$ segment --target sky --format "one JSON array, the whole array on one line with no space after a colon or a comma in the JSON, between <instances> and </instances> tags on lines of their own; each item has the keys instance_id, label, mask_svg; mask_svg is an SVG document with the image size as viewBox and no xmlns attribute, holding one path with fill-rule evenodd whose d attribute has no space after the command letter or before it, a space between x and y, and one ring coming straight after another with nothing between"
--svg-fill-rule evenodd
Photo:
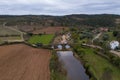
<instances>
[{"instance_id":1,"label":"sky","mask_svg":"<svg viewBox=\"0 0 120 80\"><path fill-rule=\"evenodd\" d=\"M0 0L0 15L61 15L78 14L120 14L120 0Z\"/></svg>"}]
</instances>

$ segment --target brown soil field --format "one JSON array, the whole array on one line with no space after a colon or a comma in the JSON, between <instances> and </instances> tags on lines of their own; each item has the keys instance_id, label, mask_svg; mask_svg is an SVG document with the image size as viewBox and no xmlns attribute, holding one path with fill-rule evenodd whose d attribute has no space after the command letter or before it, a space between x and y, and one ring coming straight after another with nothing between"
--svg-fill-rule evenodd
<instances>
[{"instance_id":1,"label":"brown soil field","mask_svg":"<svg viewBox=\"0 0 120 80\"><path fill-rule=\"evenodd\" d=\"M15 45L10 45L4 46L0 46L0 80L50 80L50 79L49 62L51 55L49 50L43 49L39 49L33 48L23 44L17 44Z\"/></svg>"},{"instance_id":2,"label":"brown soil field","mask_svg":"<svg viewBox=\"0 0 120 80\"><path fill-rule=\"evenodd\" d=\"M66 27L46 27L44 28L33 31L34 34L44 33L45 32L47 34L53 34L57 32L61 32L63 29L64 28L65 30L69 28Z\"/></svg>"},{"instance_id":3,"label":"brown soil field","mask_svg":"<svg viewBox=\"0 0 120 80\"><path fill-rule=\"evenodd\" d=\"M43 27L41 26L31 26L25 25L27 26L18 26L18 28L16 29L18 29L25 32L29 32L34 31L34 29L38 30L36 29L41 29Z\"/></svg>"},{"instance_id":4,"label":"brown soil field","mask_svg":"<svg viewBox=\"0 0 120 80\"><path fill-rule=\"evenodd\" d=\"M31 26L22 26L18 27L19 29L19 30L27 32L33 31L33 28L35 27Z\"/></svg>"}]
</instances>

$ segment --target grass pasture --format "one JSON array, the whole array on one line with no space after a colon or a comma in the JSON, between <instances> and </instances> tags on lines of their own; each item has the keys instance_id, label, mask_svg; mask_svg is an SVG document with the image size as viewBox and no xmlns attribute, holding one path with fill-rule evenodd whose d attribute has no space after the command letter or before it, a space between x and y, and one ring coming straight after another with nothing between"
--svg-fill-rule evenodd
<instances>
[{"instance_id":1,"label":"grass pasture","mask_svg":"<svg viewBox=\"0 0 120 80\"><path fill-rule=\"evenodd\" d=\"M87 67L88 71L90 71L94 77L96 79L90 79L93 80L119 80L120 78L119 74L120 76L120 69L119 69L111 63L106 59L96 54L95 55L94 49L88 48L80 48L79 47L78 52L77 54L80 55L78 56L82 58L85 63L85 67Z\"/></svg>"},{"instance_id":2,"label":"grass pasture","mask_svg":"<svg viewBox=\"0 0 120 80\"><path fill-rule=\"evenodd\" d=\"M0 44L3 43L3 42L0 38Z\"/></svg>"},{"instance_id":3,"label":"grass pasture","mask_svg":"<svg viewBox=\"0 0 120 80\"><path fill-rule=\"evenodd\" d=\"M33 35L28 41L28 43L33 44L41 43L47 45L50 43L54 36L53 34L50 34L46 35Z\"/></svg>"},{"instance_id":4,"label":"grass pasture","mask_svg":"<svg viewBox=\"0 0 120 80\"><path fill-rule=\"evenodd\" d=\"M10 35L22 35L18 32L13 30L11 30L7 28L0 27L0 36L4 36L8 35L12 36Z\"/></svg>"},{"instance_id":5,"label":"grass pasture","mask_svg":"<svg viewBox=\"0 0 120 80\"><path fill-rule=\"evenodd\" d=\"M116 40L116 37L113 36L113 32L107 32L107 33L110 37L110 41L115 40Z\"/></svg>"},{"instance_id":6,"label":"grass pasture","mask_svg":"<svg viewBox=\"0 0 120 80\"><path fill-rule=\"evenodd\" d=\"M14 30L9 29L9 28L4 27L0 27L0 43L3 43L4 41L8 41L21 40L21 33L18 32Z\"/></svg>"}]
</instances>

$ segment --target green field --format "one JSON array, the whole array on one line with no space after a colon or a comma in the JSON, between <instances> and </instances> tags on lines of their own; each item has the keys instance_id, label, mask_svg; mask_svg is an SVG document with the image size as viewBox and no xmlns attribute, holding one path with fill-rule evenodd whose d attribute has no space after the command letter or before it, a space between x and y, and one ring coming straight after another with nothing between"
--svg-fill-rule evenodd
<instances>
[{"instance_id":1,"label":"green field","mask_svg":"<svg viewBox=\"0 0 120 80\"><path fill-rule=\"evenodd\" d=\"M93 49L87 48L79 48L80 50L79 49L77 54L80 55L78 56L82 58L85 63L85 67L86 65L88 69L93 75L96 79L92 79L90 80L96 80L97 79L98 80L120 80L120 69L119 69L108 61L108 60L96 54L95 53ZM84 52L83 53L83 54L80 53Z\"/></svg>"},{"instance_id":2,"label":"green field","mask_svg":"<svg viewBox=\"0 0 120 80\"><path fill-rule=\"evenodd\" d=\"M116 37L113 36L113 32L105 32L105 33L101 35L99 39L103 40L102 39L103 35L106 34L109 36L108 42L109 41L116 40Z\"/></svg>"},{"instance_id":3,"label":"green field","mask_svg":"<svg viewBox=\"0 0 120 80\"><path fill-rule=\"evenodd\" d=\"M116 37L113 36L113 32L107 32L107 33L110 37L110 41L115 40L116 40Z\"/></svg>"},{"instance_id":4,"label":"green field","mask_svg":"<svg viewBox=\"0 0 120 80\"><path fill-rule=\"evenodd\" d=\"M50 43L54 36L53 34L50 34L46 35L34 35L27 41L31 44L35 44L40 43L48 45Z\"/></svg>"},{"instance_id":5,"label":"green field","mask_svg":"<svg viewBox=\"0 0 120 80\"><path fill-rule=\"evenodd\" d=\"M7 41L11 40L9 41L16 40L21 40L21 36L20 35L22 34L14 30L12 30L6 27L0 27L0 43L4 43L2 42Z\"/></svg>"},{"instance_id":6,"label":"green field","mask_svg":"<svg viewBox=\"0 0 120 80\"><path fill-rule=\"evenodd\" d=\"M3 42L0 38L0 44L3 43Z\"/></svg>"}]
</instances>

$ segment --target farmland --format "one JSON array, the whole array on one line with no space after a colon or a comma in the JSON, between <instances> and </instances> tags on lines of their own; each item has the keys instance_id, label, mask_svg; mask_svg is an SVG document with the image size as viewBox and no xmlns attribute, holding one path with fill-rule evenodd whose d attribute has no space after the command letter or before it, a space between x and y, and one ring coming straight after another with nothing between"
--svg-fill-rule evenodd
<instances>
[{"instance_id":1,"label":"farmland","mask_svg":"<svg viewBox=\"0 0 120 80\"><path fill-rule=\"evenodd\" d=\"M69 28L65 27L47 27L45 28L44 28L33 31L34 34L44 33L49 34L56 34L54 33L58 32L56 33L61 32L64 30L67 30Z\"/></svg>"},{"instance_id":2,"label":"farmland","mask_svg":"<svg viewBox=\"0 0 120 80\"><path fill-rule=\"evenodd\" d=\"M48 45L51 41L53 39L54 35L50 34L46 35L34 35L27 41L31 44L33 44L40 43Z\"/></svg>"},{"instance_id":3,"label":"farmland","mask_svg":"<svg viewBox=\"0 0 120 80\"><path fill-rule=\"evenodd\" d=\"M21 35L21 33L6 27L0 27L0 42L8 41L21 40L22 40Z\"/></svg>"},{"instance_id":4,"label":"farmland","mask_svg":"<svg viewBox=\"0 0 120 80\"><path fill-rule=\"evenodd\" d=\"M41 49L36 49L23 44L15 44L17 45L12 45L0 46L0 52L1 50L0 55L0 80L50 80L49 62L49 60L51 55L49 50Z\"/></svg>"},{"instance_id":5,"label":"farmland","mask_svg":"<svg viewBox=\"0 0 120 80\"><path fill-rule=\"evenodd\" d=\"M10 35L19 35L21 34L13 30L11 30L7 28L0 27L0 36L4 36L8 35L12 36Z\"/></svg>"}]
</instances>

